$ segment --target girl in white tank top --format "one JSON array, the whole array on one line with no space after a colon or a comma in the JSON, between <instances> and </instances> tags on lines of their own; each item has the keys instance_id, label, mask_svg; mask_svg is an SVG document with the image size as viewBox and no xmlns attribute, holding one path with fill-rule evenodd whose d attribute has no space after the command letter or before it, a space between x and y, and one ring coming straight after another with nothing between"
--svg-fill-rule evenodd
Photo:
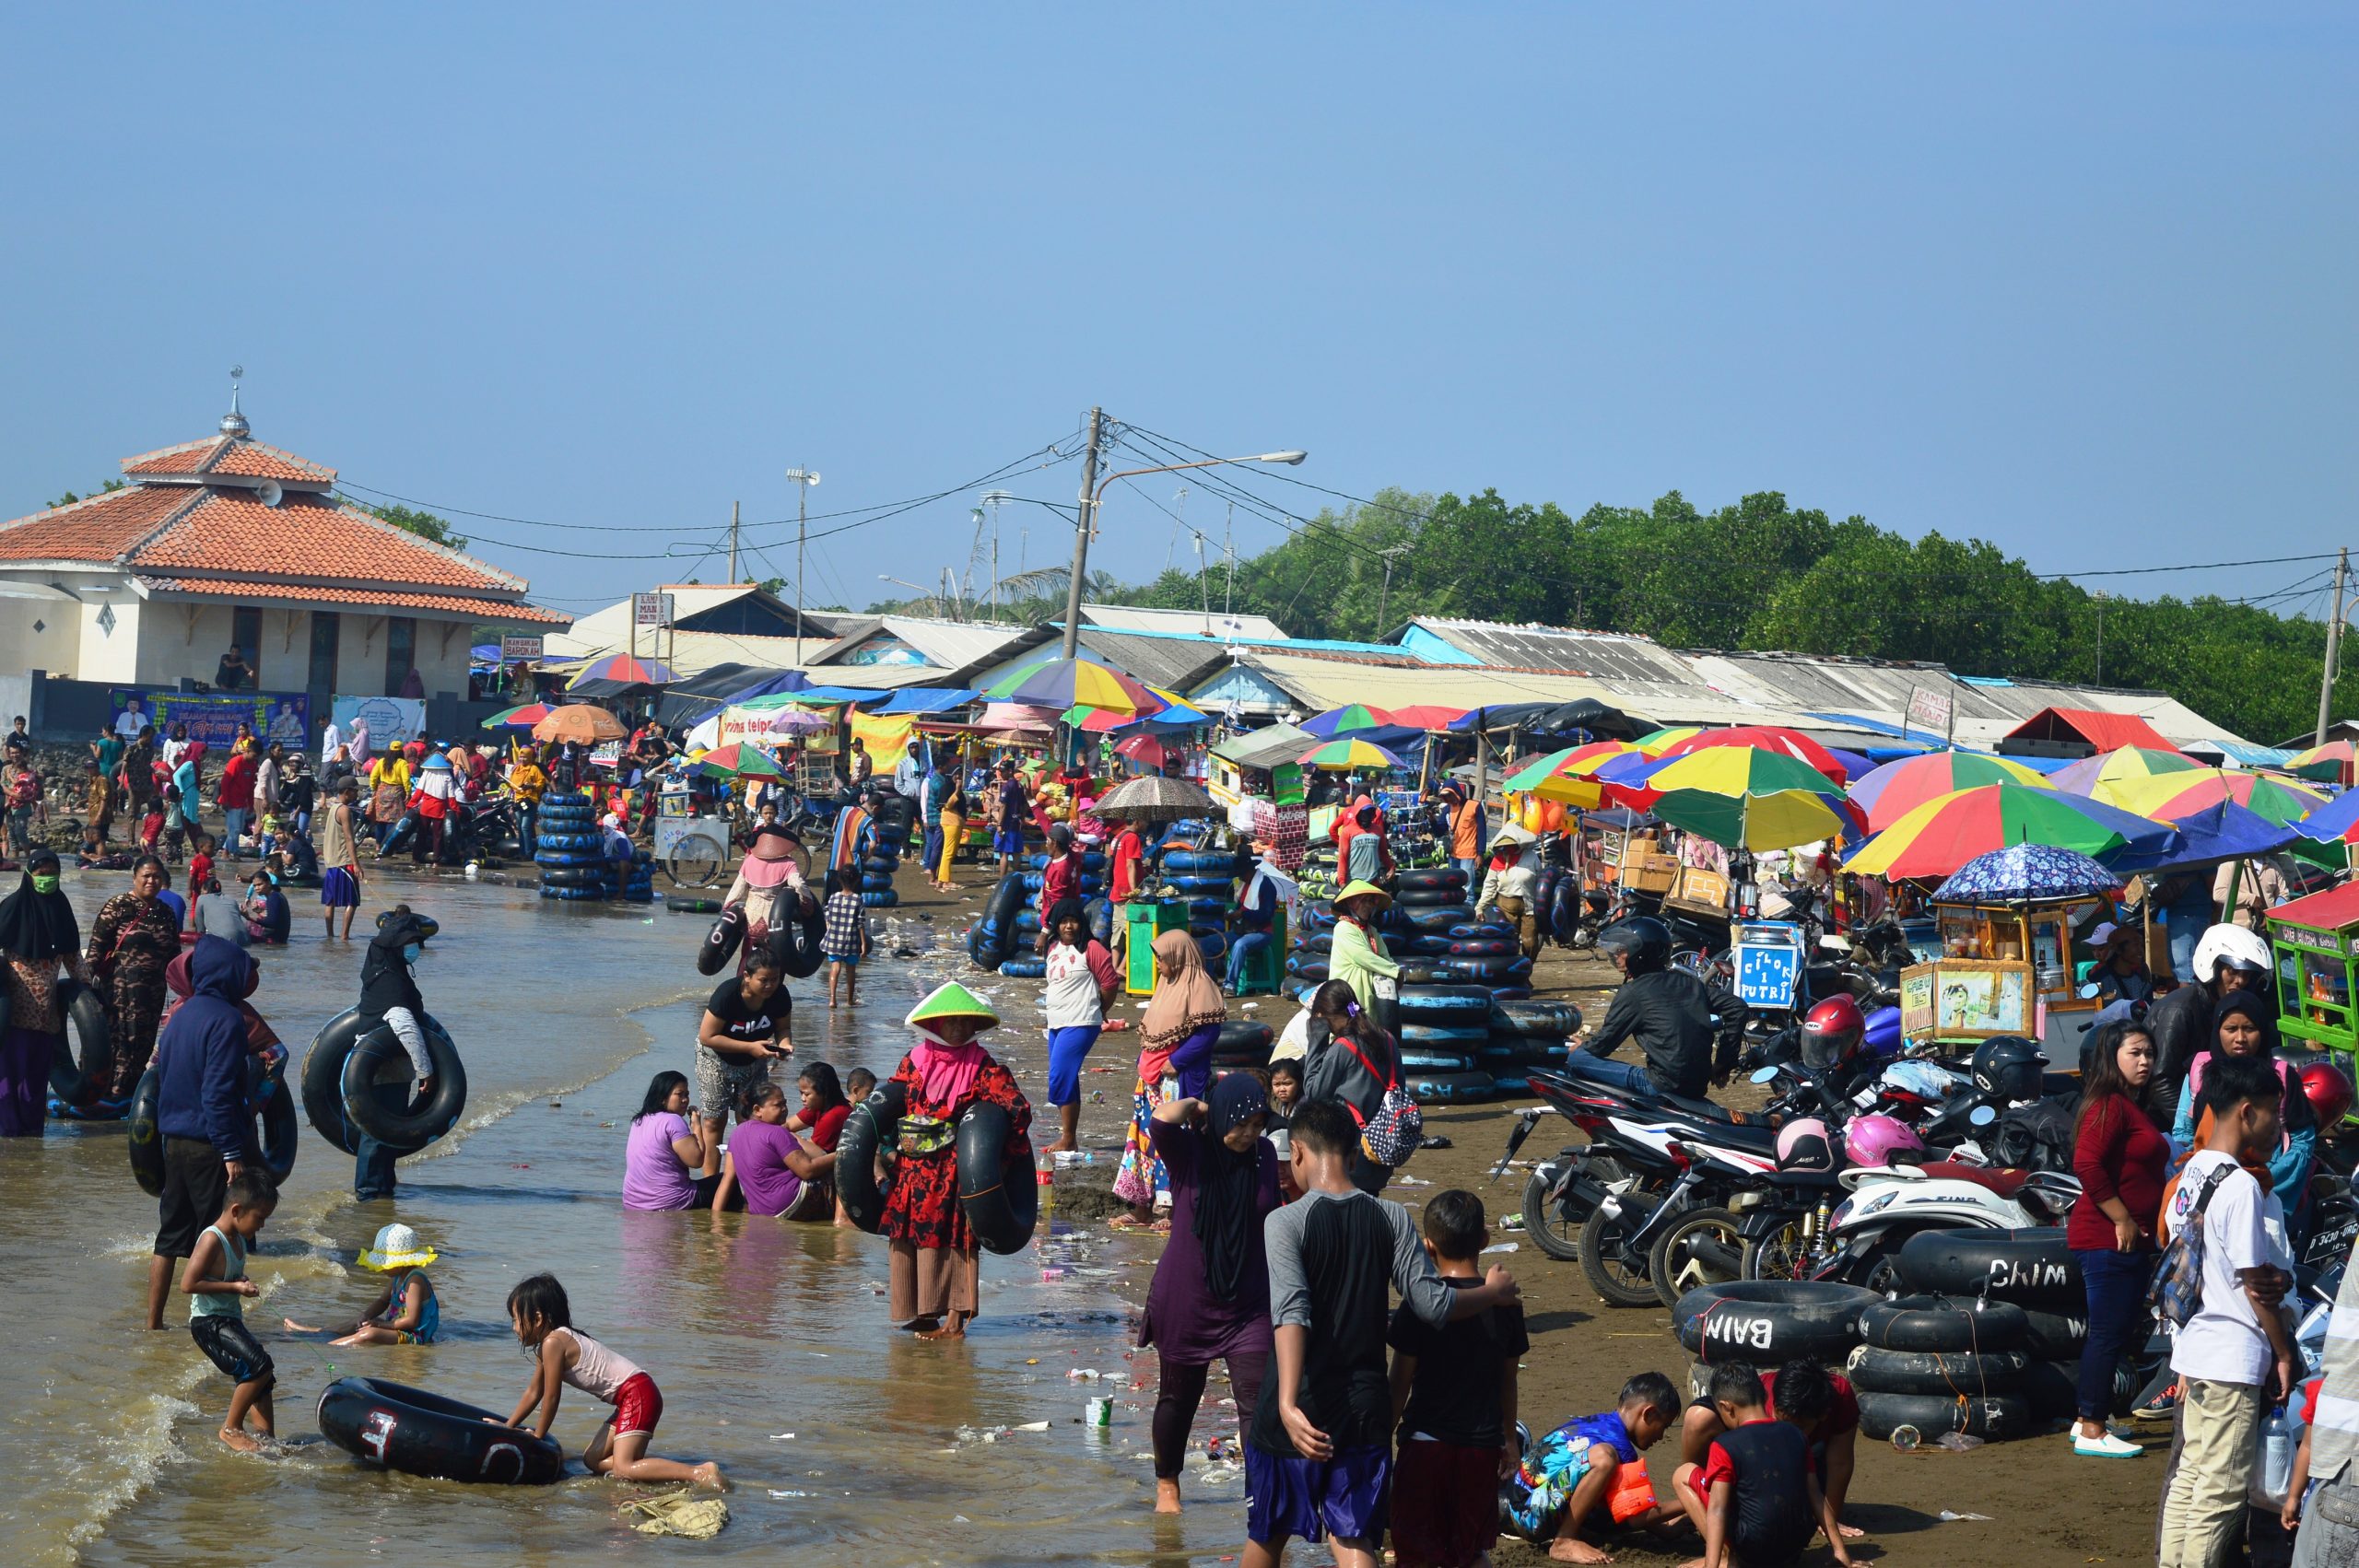
<instances>
[{"instance_id":1,"label":"girl in white tank top","mask_svg":"<svg viewBox=\"0 0 2359 1568\"><path fill-rule=\"evenodd\" d=\"M545 1272L522 1281L507 1298L513 1330L536 1364L534 1379L506 1424L522 1428L537 1411L536 1436L548 1437L565 1386L574 1387L615 1408L581 1456L590 1471L640 1481L685 1481L718 1488L724 1486L717 1464L691 1464L649 1456L646 1450L663 1407L660 1391L645 1370L571 1325L569 1303L561 1283Z\"/></svg>"}]
</instances>

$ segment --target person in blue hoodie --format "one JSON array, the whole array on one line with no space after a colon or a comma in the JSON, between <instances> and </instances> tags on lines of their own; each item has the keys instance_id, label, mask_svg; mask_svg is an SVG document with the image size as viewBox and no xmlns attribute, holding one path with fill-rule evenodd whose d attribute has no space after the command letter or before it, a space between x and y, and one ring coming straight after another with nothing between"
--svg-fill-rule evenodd
<instances>
[{"instance_id":1,"label":"person in blue hoodie","mask_svg":"<svg viewBox=\"0 0 2359 1568\"><path fill-rule=\"evenodd\" d=\"M164 1142L164 1180L148 1281L147 1328L160 1330L177 1259L189 1257L200 1234L222 1212L229 1181L250 1168L261 1172L259 1145L247 1097L248 1027L238 1004L249 989L255 965L241 948L218 937L204 936L189 951L191 993L173 1013L158 1041L150 1071L158 1074L158 1127Z\"/></svg>"}]
</instances>

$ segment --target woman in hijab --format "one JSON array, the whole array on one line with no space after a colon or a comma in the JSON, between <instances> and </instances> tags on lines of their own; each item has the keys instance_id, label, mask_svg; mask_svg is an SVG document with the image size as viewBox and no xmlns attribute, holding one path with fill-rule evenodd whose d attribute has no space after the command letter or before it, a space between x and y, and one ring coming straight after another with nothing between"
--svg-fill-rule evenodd
<instances>
[{"instance_id":1,"label":"woman in hijab","mask_svg":"<svg viewBox=\"0 0 2359 1568\"><path fill-rule=\"evenodd\" d=\"M112 1082L103 1098L127 1106L153 1052L166 993L165 968L180 952L180 917L158 897L169 880L160 859L149 853L134 861L131 888L106 900L98 912L86 949L85 963L104 997L113 1050Z\"/></svg>"},{"instance_id":2,"label":"woman in hijab","mask_svg":"<svg viewBox=\"0 0 2359 1568\"><path fill-rule=\"evenodd\" d=\"M778 822L775 803L764 802L753 828L750 847L723 900L724 907L742 906L746 920L744 948L749 954L800 916L809 892L800 860L803 845L791 832Z\"/></svg>"},{"instance_id":3,"label":"woman in hijab","mask_svg":"<svg viewBox=\"0 0 2359 1568\"><path fill-rule=\"evenodd\" d=\"M1265 1090L1253 1073L1236 1071L1212 1087L1210 1103L1195 1098L1168 1099L1155 1111L1149 1132L1172 1181L1172 1236L1156 1266L1137 1343L1157 1348L1161 1379L1152 1423L1157 1512L1176 1513L1189 1434L1215 1359L1226 1361L1241 1440L1251 1424L1274 1345L1262 1222L1281 1205L1276 1153L1263 1135L1267 1106Z\"/></svg>"},{"instance_id":4,"label":"woman in hijab","mask_svg":"<svg viewBox=\"0 0 2359 1568\"><path fill-rule=\"evenodd\" d=\"M61 966L78 979L84 977L78 925L69 901L60 889L59 857L45 848L30 852L17 890L0 901L0 956L5 956L6 995L9 1003L5 1030L0 1030L0 1137L39 1137L43 1131L52 1050L63 1047L64 1015L56 992Z\"/></svg>"},{"instance_id":5,"label":"woman in hijab","mask_svg":"<svg viewBox=\"0 0 2359 1568\"><path fill-rule=\"evenodd\" d=\"M1168 1231L1169 1223L1156 1219L1156 1211L1171 1201L1168 1176L1156 1155L1148 1129L1154 1111L1167 1099L1166 1078L1173 1079L1178 1098L1202 1098L1208 1083L1211 1051L1226 1016L1226 1003L1218 984L1204 966L1193 937L1187 930L1170 930L1156 937L1153 948L1156 983L1141 1023L1142 1042L1133 1117L1113 1186L1115 1195L1132 1205L1132 1213L1114 1217L1114 1229Z\"/></svg>"},{"instance_id":6,"label":"woman in hijab","mask_svg":"<svg viewBox=\"0 0 2359 1568\"><path fill-rule=\"evenodd\" d=\"M907 1108L898 1128L898 1166L886 1199L881 1227L889 1243L889 1306L894 1325L914 1329L921 1339L959 1339L979 1310L979 1245L960 1206L955 1129L966 1109L986 1100L1007 1111L1014 1134L1004 1160L1012 1179L1031 1180L1030 1106L1008 1071L974 1040L1000 1021L990 1005L956 982L948 982L922 1000L904 1020L919 1038L888 1082L901 1085Z\"/></svg>"},{"instance_id":7,"label":"woman in hijab","mask_svg":"<svg viewBox=\"0 0 2359 1568\"><path fill-rule=\"evenodd\" d=\"M2172 1134L2179 1148L2200 1147L2207 1133L2210 1111L2201 1106L2201 1084L2213 1056L2259 1056L2270 1062L2283 1087L2281 1147L2271 1152L2252 1151L2247 1164L2280 1196L2290 1232L2299 1235L2305 1228L2303 1211L2318 1134L2317 1118L2295 1069L2276 1053L2275 1012L2270 998L2257 991L2229 990L2214 1003L2210 1047L2195 1055L2179 1097ZM2170 1198L2166 1190L2163 1208L2167 1213Z\"/></svg>"}]
</instances>

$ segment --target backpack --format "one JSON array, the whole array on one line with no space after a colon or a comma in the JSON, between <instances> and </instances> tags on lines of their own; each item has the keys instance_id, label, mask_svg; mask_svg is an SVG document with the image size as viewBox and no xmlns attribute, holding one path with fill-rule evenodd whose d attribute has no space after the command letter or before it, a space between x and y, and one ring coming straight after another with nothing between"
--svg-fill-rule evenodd
<instances>
[{"instance_id":1,"label":"backpack","mask_svg":"<svg viewBox=\"0 0 2359 1568\"><path fill-rule=\"evenodd\" d=\"M2205 1243L2205 1217L2209 1203L2222 1182L2241 1168L2232 1164L2216 1171L2202 1186L2186 1220L2179 1225L2164 1255L2148 1295L2148 1304L2173 1329L2183 1328L2201 1308Z\"/></svg>"},{"instance_id":2,"label":"backpack","mask_svg":"<svg viewBox=\"0 0 2359 1568\"><path fill-rule=\"evenodd\" d=\"M1395 1170L1406 1163L1422 1142L1422 1111L1414 1099L1401 1086L1397 1072L1385 1074L1386 1088L1375 1114L1365 1117L1346 1101L1346 1106L1361 1127L1363 1151L1372 1163ZM1346 1037L1337 1041L1354 1053L1373 1077L1380 1075L1354 1040Z\"/></svg>"}]
</instances>

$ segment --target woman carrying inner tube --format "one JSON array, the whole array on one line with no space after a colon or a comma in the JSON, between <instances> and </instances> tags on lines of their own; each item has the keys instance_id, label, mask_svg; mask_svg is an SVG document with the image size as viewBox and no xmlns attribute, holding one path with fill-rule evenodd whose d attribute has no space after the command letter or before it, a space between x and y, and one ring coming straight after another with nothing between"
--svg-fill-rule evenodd
<instances>
[{"instance_id":1,"label":"woman carrying inner tube","mask_svg":"<svg viewBox=\"0 0 2359 1568\"><path fill-rule=\"evenodd\" d=\"M417 1073L413 1103L431 1094L436 1078L423 1025L426 1009L412 971L429 935L424 921L405 905L399 905L386 914L364 957L358 1007L362 1036L381 1026L391 1027L406 1053ZM394 1196L396 1159L408 1151L386 1146L356 1126L348 1128L356 1153L355 1196L361 1201Z\"/></svg>"},{"instance_id":2,"label":"woman carrying inner tube","mask_svg":"<svg viewBox=\"0 0 2359 1568\"><path fill-rule=\"evenodd\" d=\"M0 1137L40 1137L43 1131L53 1051L66 1050L65 1013L57 993L61 966L75 978L87 980L77 921L67 896L59 889L59 857L45 848L30 852L18 888L0 903L0 955L5 955L6 995L9 1003L5 1032L0 1032Z\"/></svg>"},{"instance_id":3,"label":"woman carrying inner tube","mask_svg":"<svg viewBox=\"0 0 2359 1568\"><path fill-rule=\"evenodd\" d=\"M1163 932L1153 943L1156 986L1141 1023L1142 1043L1132 1121L1114 1186L1115 1195L1132 1205L1130 1214L1114 1216L1112 1229L1168 1228L1168 1220L1157 1220L1156 1211L1171 1204L1169 1176L1156 1151L1148 1128L1155 1111L1168 1097L1164 1085L1168 1076L1174 1082L1178 1098L1202 1099L1209 1083L1211 1052L1226 1017L1226 1002L1217 983L1206 969L1192 935L1182 930Z\"/></svg>"},{"instance_id":4,"label":"woman carrying inner tube","mask_svg":"<svg viewBox=\"0 0 2359 1568\"><path fill-rule=\"evenodd\" d=\"M1226 1074L1213 1086L1210 1100L1169 1099L1156 1109L1149 1131L1173 1181L1172 1236L1156 1268L1137 1344L1157 1348L1161 1381L1152 1420L1157 1512L1176 1512L1189 1435L1214 1360L1226 1361L1241 1439L1250 1432L1273 1347L1269 1277L1262 1223L1282 1202L1275 1150L1262 1135L1268 1105L1261 1081L1250 1071Z\"/></svg>"},{"instance_id":5,"label":"woman carrying inner tube","mask_svg":"<svg viewBox=\"0 0 2359 1568\"><path fill-rule=\"evenodd\" d=\"M741 907L746 919L744 952L748 954L795 921L810 894L798 860L799 841L777 822L776 803L765 802L754 827L751 845L722 902L724 907Z\"/></svg>"},{"instance_id":6,"label":"woman carrying inner tube","mask_svg":"<svg viewBox=\"0 0 2359 1568\"><path fill-rule=\"evenodd\" d=\"M902 1085L908 1108L898 1127L898 1171L886 1199L881 1227L889 1241L889 1304L892 1322L927 1339L959 1339L979 1309L979 1244L960 1204L956 1152L957 1119L970 1106L989 1101L1008 1112L1014 1145L1004 1152L1006 1166L1031 1179L1028 1129L1032 1110L1009 1071L975 1042L976 1036L1000 1023L995 1011L962 985L950 981L931 993L904 1020L920 1036L889 1081Z\"/></svg>"},{"instance_id":7,"label":"woman carrying inner tube","mask_svg":"<svg viewBox=\"0 0 2359 1568\"><path fill-rule=\"evenodd\" d=\"M112 1081L100 1098L127 1106L153 1053L165 999L165 969L181 950L178 916L157 896L168 883L163 860L149 853L134 861L131 888L106 900L95 919L86 952L87 969L101 982L114 1054Z\"/></svg>"}]
</instances>

